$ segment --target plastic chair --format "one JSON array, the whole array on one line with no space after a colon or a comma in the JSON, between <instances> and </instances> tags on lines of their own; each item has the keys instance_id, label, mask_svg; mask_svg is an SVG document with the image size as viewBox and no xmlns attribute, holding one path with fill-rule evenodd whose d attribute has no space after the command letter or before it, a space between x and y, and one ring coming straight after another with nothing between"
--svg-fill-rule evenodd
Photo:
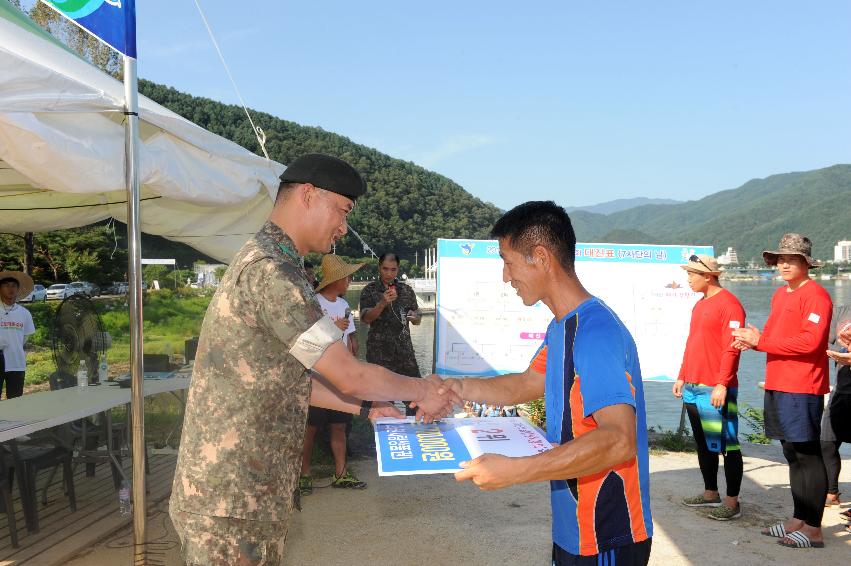
<instances>
[{"instance_id":1,"label":"plastic chair","mask_svg":"<svg viewBox=\"0 0 851 566\"><path fill-rule=\"evenodd\" d=\"M5 450L0 444L0 510L6 513L9 532L12 548L18 548L19 546L16 521L11 490L12 477L12 467L6 465L4 457Z\"/></svg>"},{"instance_id":2,"label":"plastic chair","mask_svg":"<svg viewBox=\"0 0 851 566\"><path fill-rule=\"evenodd\" d=\"M63 477L71 511L76 511L76 502L72 462L73 451L60 442L53 445L43 445L21 444L14 440L8 442L5 446L19 475L18 482L21 499L28 531L32 533L37 533L39 529L38 519L37 482L38 473L43 470L54 468L61 465L63 469Z\"/></svg>"}]
</instances>

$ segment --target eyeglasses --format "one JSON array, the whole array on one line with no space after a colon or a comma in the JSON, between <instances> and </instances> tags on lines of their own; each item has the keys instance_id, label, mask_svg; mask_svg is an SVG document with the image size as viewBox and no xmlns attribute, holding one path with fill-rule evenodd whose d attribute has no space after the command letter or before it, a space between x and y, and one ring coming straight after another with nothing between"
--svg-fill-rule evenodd
<instances>
[{"instance_id":1,"label":"eyeglasses","mask_svg":"<svg viewBox=\"0 0 851 566\"><path fill-rule=\"evenodd\" d=\"M692 255L688 258L690 262L698 263L702 265L707 269L710 271L715 271L707 265L696 255Z\"/></svg>"}]
</instances>

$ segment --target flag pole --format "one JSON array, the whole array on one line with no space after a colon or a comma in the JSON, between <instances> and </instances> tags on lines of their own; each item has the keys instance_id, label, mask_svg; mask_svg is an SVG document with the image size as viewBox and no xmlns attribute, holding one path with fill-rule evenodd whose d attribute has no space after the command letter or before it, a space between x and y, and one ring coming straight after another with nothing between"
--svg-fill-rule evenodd
<instances>
[{"instance_id":1,"label":"flag pole","mask_svg":"<svg viewBox=\"0 0 851 566\"><path fill-rule=\"evenodd\" d=\"M141 256L139 162L138 140L139 136L137 63L135 58L124 54L125 128L125 179L127 195L128 272L129 283L128 287L130 330L132 465L132 480L134 564L140 566L146 565L146 499L144 407L143 342L143 315L141 269Z\"/></svg>"}]
</instances>

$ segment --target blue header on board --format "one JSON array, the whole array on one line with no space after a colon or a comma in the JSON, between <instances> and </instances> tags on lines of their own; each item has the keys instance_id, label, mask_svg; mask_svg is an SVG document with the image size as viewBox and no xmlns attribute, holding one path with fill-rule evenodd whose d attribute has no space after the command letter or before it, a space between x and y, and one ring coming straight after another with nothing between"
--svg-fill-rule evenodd
<instances>
[{"instance_id":1,"label":"blue header on board","mask_svg":"<svg viewBox=\"0 0 851 566\"><path fill-rule=\"evenodd\" d=\"M689 256L696 254L714 255L713 246L656 245L595 243L576 243L576 262L591 261L606 263L631 263L672 264L681 265L687 263ZM453 258L492 259L499 258L499 246L496 240L439 239L437 245L439 258Z\"/></svg>"}]
</instances>

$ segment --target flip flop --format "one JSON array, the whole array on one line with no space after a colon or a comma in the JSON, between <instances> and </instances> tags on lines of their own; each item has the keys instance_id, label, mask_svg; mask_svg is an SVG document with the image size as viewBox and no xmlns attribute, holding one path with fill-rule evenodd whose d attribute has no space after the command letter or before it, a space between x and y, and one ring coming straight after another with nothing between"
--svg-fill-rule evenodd
<instances>
[{"instance_id":1,"label":"flip flop","mask_svg":"<svg viewBox=\"0 0 851 566\"><path fill-rule=\"evenodd\" d=\"M789 548L824 548L824 542L818 541L811 541L807 535L799 531L795 531L787 533L785 538L777 541L779 545ZM784 542L787 540L792 542Z\"/></svg>"},{"instance_id":2,"label":"flip flop","mask_svg":"<svg viewBox=\"0 0 851 566\"><path fill-rule=\"evenodd\" d=\"M851 520L851 509L846 510L839 513L841 517L845 518L847 520Z\"/></svg>"},{"instance_id":3,"label":"flip flop","mask_svg":"<svg viewBox=\"0 0 851 566\"><path fill-rule=\"evenodd\" d=\"M785 537L787 534L784 523L778 523L760 531L762 535L781 539Z\"/></svg>"}]
</instances>

